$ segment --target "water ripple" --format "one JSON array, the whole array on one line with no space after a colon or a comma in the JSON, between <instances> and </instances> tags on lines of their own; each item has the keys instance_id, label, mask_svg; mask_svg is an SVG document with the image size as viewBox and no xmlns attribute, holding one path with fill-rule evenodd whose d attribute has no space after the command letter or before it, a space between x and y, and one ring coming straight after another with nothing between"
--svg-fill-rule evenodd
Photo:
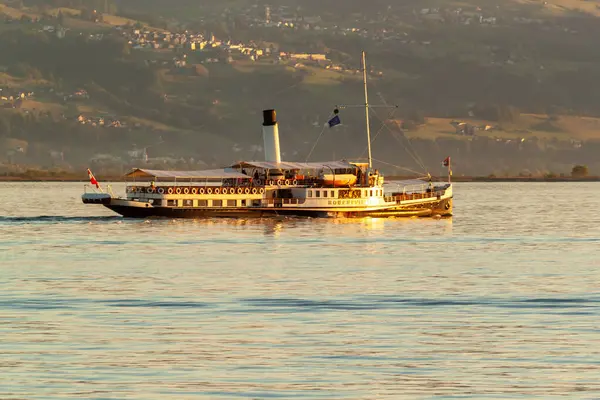
<instances>
[{"instance_id":1,"label":"water ripple","mask_svg":"<svg viewBox=\"0 0 600 400\"><path fill-rule=\"evenodd\" d=\"M600 216L580 210L600 210L600 197L592 196L598 184L456 184L455 217L446 220L394 219L169 220L165 219L134 220L121 218L101 207L83 205L80 200L81 184L0 184L0 201L4 208L0 230L0 399L118 398L141 399L321 398L326 399L504 398L600 398L600 351L599 347L600 288ZM39 192L45 192L45 202L39 202Z\"/></svg>"}]
</instances>

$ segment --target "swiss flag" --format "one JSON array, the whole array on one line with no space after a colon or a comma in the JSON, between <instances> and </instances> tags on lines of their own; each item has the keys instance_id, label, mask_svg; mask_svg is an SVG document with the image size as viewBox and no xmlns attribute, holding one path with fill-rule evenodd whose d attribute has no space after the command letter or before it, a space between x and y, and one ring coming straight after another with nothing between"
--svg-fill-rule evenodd
<instances>
[{"instance_id":1,"label":"swiss flag","mask_svg":"<svg viewBox=\"0 0 600 400\"><path fill-rule=\"evenodd\" d=\"M91 184L96 186L96 188L100 189L100 186L98 182L89 168L88 167L87 171L89 179Z\"/></svg>"}]
</instances>

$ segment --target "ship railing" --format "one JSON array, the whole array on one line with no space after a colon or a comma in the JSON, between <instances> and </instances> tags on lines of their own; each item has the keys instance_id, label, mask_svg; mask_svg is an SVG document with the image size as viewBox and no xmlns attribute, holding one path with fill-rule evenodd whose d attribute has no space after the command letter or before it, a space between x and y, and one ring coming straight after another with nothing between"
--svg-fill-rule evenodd
<instances>
[{"instance_id":1,"label":"ship railing","mask_svg":"<svg viewBox=\"0 0 600 400\"><path fill-rule=\"evenodd\" d=\"M398 202L403 201L408 201L425 199L434 198L439 198L445 193L442 191L435 191L431 192L426 192L404 193L395 193L390 196L384 197L385 201L394 201Z\"/></svg>"},{"instance_id":2,"label":"ship railing","mask_svg":"<svg viewBox=\"0 0 600 400\"><path fill-rule=\"evenodd\" d=\"M84 193L106 193L110 195L111 197L115 197L113 190L111 185L107 185L105 190L98 188L94 185L88 184L84 184Z\"/></svg>"}]
</instances>

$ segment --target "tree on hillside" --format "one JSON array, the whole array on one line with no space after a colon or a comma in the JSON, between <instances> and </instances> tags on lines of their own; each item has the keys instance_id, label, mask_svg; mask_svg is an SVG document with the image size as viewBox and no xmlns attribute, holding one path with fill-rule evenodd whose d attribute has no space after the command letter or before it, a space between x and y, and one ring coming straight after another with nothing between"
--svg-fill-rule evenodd
<instances>
[{"instance_id":1,"label":"tree on hillside","mask_svg":"<svg viewBox=\"0 0 600 400\"><path fill-rule=\"evenodd\" d=\"M571 175L574 178L580 178L588 176L589 172L588 167L584 165L576 165L572 168Z\"/></svg>"}]
</instances>

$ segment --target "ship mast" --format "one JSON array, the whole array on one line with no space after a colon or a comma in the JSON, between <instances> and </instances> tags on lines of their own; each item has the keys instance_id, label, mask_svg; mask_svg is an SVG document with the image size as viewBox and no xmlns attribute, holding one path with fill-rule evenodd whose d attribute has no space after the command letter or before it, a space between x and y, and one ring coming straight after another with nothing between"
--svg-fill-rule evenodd
<instances>
[{"instance_id":1,"label":"ship mast","mask_svg":"<svg viewBox=\"0 0 600 400\"><path fill-rule=\"evenodd\" d=\"M369 171L372 167L371 142L369 115L368 92L367 89L367 74L365 57L365 53L366 52L362 51L362 56L363 78L364 89L365 103L365 114L366 128L368 143L368 161Z\"/></svg>"}]
</instances>

